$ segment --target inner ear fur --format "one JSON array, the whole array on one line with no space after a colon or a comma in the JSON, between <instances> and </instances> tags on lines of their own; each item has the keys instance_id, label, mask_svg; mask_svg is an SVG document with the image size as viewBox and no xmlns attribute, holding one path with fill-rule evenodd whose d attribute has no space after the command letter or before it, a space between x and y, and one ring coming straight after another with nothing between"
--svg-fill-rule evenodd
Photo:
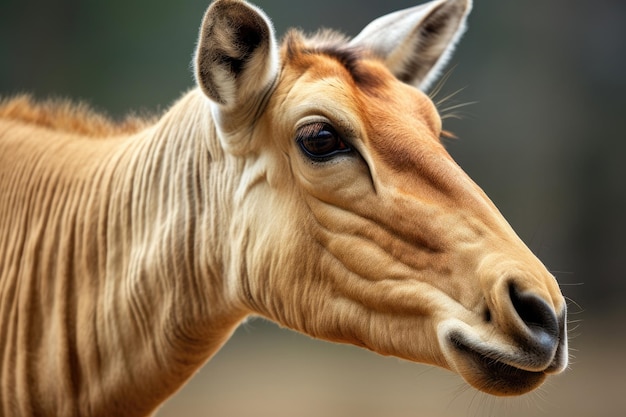
<instances>
[{"instance_id":1,"label":"inner ear fur","mask_svg":"<svg viewBox=\"0 0 626 417\"><path fill-rule=\"evenodd\" d=\"M195 72L197 83L206 96L224 108L234 108L254 98L266 90L276 76L278 65L277 50L273 27L269 19L261 10L243 1L237 0L216 0L211 4L204 17L200 32L198 45L195 58Z\"/></svg>"},{"instance_id":2,"label":"inner ear fur","mask_svg":"<svg viewBox=\"0 0 626 417\"><path fill-rule=\"evenodd\" d=\"M368 49L381 58L393 74L400 80L425 91L438 76L440 71L450 57L455 45L465 30L465 23L472 6L471 0L436 0L415 7L399 11L380 17L369 24L350 43L354 46Z\"/></svg>"}]
</instances>

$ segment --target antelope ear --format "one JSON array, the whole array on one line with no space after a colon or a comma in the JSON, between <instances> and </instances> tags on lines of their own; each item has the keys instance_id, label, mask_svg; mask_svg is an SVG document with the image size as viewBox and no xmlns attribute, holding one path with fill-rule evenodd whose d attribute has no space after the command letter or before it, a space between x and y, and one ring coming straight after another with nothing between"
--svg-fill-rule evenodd
<instances>
[{"instance_id":1,"label":"antelope ear","mask_svg":"<svg viewBox=\"0 0 626 417\"><path fill-rule=\"evenodd\" d=\"M216 0L209 6L202 23L195 58L195 74L197 83L207 97L219 105L221 110L234 110L245 104L258 102L272 83L278 72L278 52L273 27L268 17L258 8L240 0Z\"/></svg>"},{"instance_id":2,"label":"antelope ear","mask_svg":"<svg viewBox=\"0 0 626 417\"><path fill-rule=\"evenodd\" d=\"M383 60L392 73L400 80L424 90L434 81L450 56L456 43L464 32L466 19L471 7L471 0L436 0L415 7L395 12L376 19L367 26L349 43L353 46L369 49Z\"/></svg>"}]
</instances>

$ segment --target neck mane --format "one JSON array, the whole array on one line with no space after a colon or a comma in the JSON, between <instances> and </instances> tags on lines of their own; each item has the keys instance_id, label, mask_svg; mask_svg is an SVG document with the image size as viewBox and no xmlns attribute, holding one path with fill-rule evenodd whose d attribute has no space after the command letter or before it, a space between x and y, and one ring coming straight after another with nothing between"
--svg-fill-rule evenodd
<instances>
[{"instance_id":1,"label":"neck mane","mask_svg":"<svg viewBox=\"0 0 626 417\"><path fill-rule=\"evenodd\" d=\"M65 100L48 100L39 102L34 100L31 95L19 95L12 98L0 100L0 118L9 119L58 131L92 137L103 137L134 134L155 123L158 118L152 117L141 117L131 114L122 121L116 121L104 114L95 111L85 103L75 103Z\"/></svg>"}]
</instances>

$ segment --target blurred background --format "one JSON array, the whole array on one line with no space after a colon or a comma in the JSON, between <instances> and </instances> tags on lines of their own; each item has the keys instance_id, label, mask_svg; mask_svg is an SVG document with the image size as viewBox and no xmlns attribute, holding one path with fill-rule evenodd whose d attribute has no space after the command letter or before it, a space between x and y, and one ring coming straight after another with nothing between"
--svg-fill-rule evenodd
<instances>
[{"instance_id":1,"label":"blurred background","mask_svg":"<svg viewBox=\"0 0 626 417\"><path fill-rule=\"evenodd\" d=\"M439 96L443 97L463 88L448 104L477 103L459 109L463 119L447 119L444 126L460 138L447 144L451 155L489 195L524 240L556 276L570 302L572 362L570 371L552 379L538 392L519 398L505 400L492 398L466 387L461 378L442 370L383 357L356 348L320 342L256 319L241 327L223 349L156 416L508 416L623 416L626 409L626 304L622 299L626 294L626 112L626 3L622 0L568 0L528 1L476 0L466 34L449 66L455 68ZM68 97L86 102L118 119L130 111L161 112L193 85L190 64L199 25L208 1L85 0L3 0L0 6L0 97L28 91L36 97ZM416 4L413 0L360 1L350 0L281 1L259 0L255 2L272 17L279 37L292 25L310 32L324 25L354 35L374 17Z\"/></svg>"}]
</instances>

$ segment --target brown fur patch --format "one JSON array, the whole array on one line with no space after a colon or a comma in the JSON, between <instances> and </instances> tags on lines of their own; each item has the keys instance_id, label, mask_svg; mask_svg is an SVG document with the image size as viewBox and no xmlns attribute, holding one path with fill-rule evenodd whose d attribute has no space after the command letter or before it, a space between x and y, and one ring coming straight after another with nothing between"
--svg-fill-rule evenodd
<instances>
[{"instance_id":1,"label":"brown fur patch","mask_svg":"<svg viewBox=\"0 0 626 417\"><path fill-rule=\"evenodd\" d=\"M135 133L154 123L155 119L151 117L145 118L134 116L129 116L121 122L114 121L110 117L96 112L85 103L73 103L67 100L53 99L37 102L29 95L20 95L12 98L0 100L0 118L15 120L28 124L36 125L53 130L60 131L94 137L102 137Z\"/></svg>"},{"instance_id":2,"label":"brown fur patch","mask_svg":"<svg viewBox=\"0 0 626 417\"><path fill-rule=\"evenodd\" d=\"M304 38L300 32L293 30L286 35L283 46L286 52L286 57L292 62L298 61L303 62L303 57L308 57L318 55L322 55L334 59L346 69L358 87L364 91L374 94L376 90L384 85L383 79L374 71L364 65L362 61L376 58L370 51L350 46L347 43L347 38L337 32L329 30L320 31L315 35L309 38Z\"/></svg>"}]
</instances>

